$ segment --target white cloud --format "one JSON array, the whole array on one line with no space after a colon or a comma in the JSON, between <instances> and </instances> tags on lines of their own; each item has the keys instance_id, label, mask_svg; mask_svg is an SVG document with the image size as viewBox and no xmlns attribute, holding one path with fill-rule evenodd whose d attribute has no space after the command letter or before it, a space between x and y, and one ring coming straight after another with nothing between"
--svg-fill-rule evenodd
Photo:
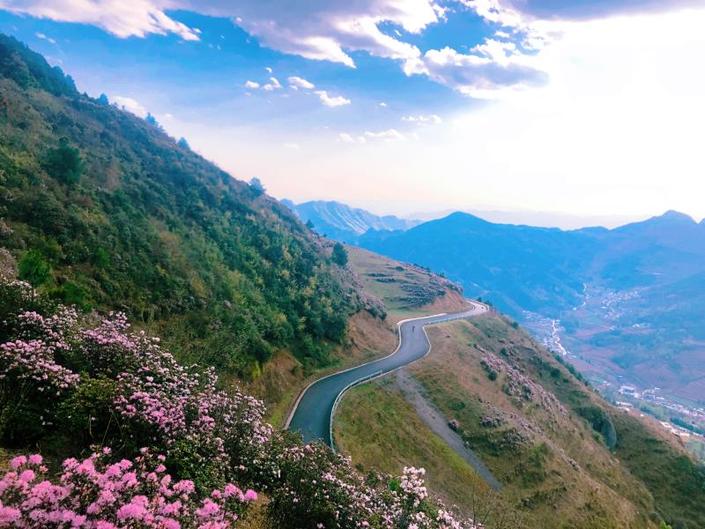
<instances>
[{"instance_id":1,"label":"white cloud","mask_svg":"<svg viewBox=\"0 0 705 529\"><path fill-rule=\"evenodd\" d=\"M442 123L442 118L435 114L425 115L419 114L421 115L410 115L402 117L402 121L411 123L424 124L438 124Z\"/></svg>"},{"instance_id":2,"label":"white cloud","mask_svg":"<svg viewBox=\"0 0 705 529\"><path fill-rule=\"evenodd\" d=\"M199 40L199 30L174 20L165 13L165 9L176 6L169 0L131 0L127 2L120 0L0 0L0 8L16 13L59 21L91 24L102 28L122 38L134 36L143 37L149 34L176 34L184 40Z\"/></svg>"},{"instance_id":3,"label":"white cloud","mask_svg":"<svg viewBox=\"0 0 705 529\"><path fill-rule=\"evenodd\" d=\"M110 100L116 105L121 108L138 116L139 117L144 118L147 116L148 112L146 108L136 100L130 97L124 96L116 95L110 97Z\"/></svg>"},{"instance_id":4,"label":"white cloud","mask_svg":"<svg viewBox=\"0 0 705 529\"><path fill-rule=\"evenodd\" d=\"M368 138L375 140L394 141L398 141L407 139L406 136L397 130L392 128L380 131L365 131L364 135Z\"/></svg>"},{"instance_id":5,"label":"white cloud","mask_svg":"<svg viewBox=\"0 0 705 529\"><path fill-rule=\"evenodd\" d=\"M288 82L291 88L296 89L311 90L315 88L315 85L307 80L301 77L296 76L292 76L288 78Z\"/></svg>"},{"instance_id":6,"label":"white cloud","mask_svg":"<svg viewBox=\"0 0 705 529\"><path fill-rule=\"evenodd\" d=\"M42 40L45 40L51 43L52 44L56 44L56 40L52 38L47 36L46 34L39 32L38 32L34 34L38 38Z\"/></svg>"},{"instance_id":7,"label":"white cloud","mask_svg":"<svg viewBox=\"0 0 705 529\"><path fill-rule=\"evenodd\" d=\"M301 150L301 148L300 144L293 142L286 142L283 144L284 148L296 151Z\"/></svg>"},{"instance_id":8,"label":"white cloud","mask_svg":"<svg viewBox=\"0 0 705 529\"><path fill-rule=\"evenodd\" d=\"M262 86L262 89L266 91L272 91L277 90L282 88L282 86L278 80L278 79L274 77L270 77L269 82L268 82Z\"/></svg>"},{"instance_id":9,"label":"white cloud","mask_svg":"<svg viewBox=\"0 0 705 529\"><path fill-rule=\"evenodd\" d=\"M256 89L260 88L260 84L257 82L249 80L248 80L244 83L244 87L250 89Z\"/></svg>"},{"instance_id":10,"label":"white cloud","mask_svg":"<svg viewBox=\"0 0 705 529\"><path fill-rule=\"evenodd\" d=\"M162 34L173 33L185 40L199 40L199 31L173 19L166 13L171 10L186 10L208 15L229 18L270 48L311 59L337 62L354 67L354 62L348 51L365 51L375 56L396 59L406 59L420 55L416 47L381 31L379 27L383 22L400 26L407 32L418 33L441 18L442 12L433 0L310 0L293 4L280 0L233 2L222 0L96 0L0 0L0 7L11 11L61 21L94 24L120 37L143 36L151 33Z\"/></svg>"},{"instance_id":11,"label":"white cloud","mask_svg":"<svg viewBox=\"0 0 705 529\"><path fill-rule=\"evenodd\" d=\"M274 73L273 72L273 69L270 67L265 67L265 71L266 71L270 74ZM241 23L241 20L240 21Z\"/></svg>"},{"instance_id":12,"label":"white cloud","mask_svg":"<svg viewBox=\"0 0 705 529\"><path fill-rule=\"evenodd\" d=\"M384 108L388 107L388 104L385 102L381 102L377 105L380 107Z\"/></svg>"},{"instance_id":13,"label":"white cloud","mask_svg":"<svg viewBox=\"0 0 705 529\"><path fill-rule=\"evenodd\" d=\"M424 54L413 44L404 40L404 32L390 34L380 29L383 23L398 26L408 33L418 33L445 17L447 9L439 5L438 0L310 0L292 5L281 0L252 0L237 2L222 0L85 0L0 0L0 7L14 12L66 21L94 24L120 37L143 36L150 34L175 34L186 40L199 40L200 31L175 20L168 14L175 10L186 10L208 15L228 18L270 48L311 59L331 61L355 67L351 52L364 51L374 56L396 60L402 63L407 75L421 74L468 95L487 93L509 86L518 86L536 81L536 72L518 63L521 53L504 48L496 40L465 55L451 49L429 50ZM520 33L522 48L542 45L542 35L536 31L529 18L502 0L457 0L490 22L512 28L513 33ZM494 62L504 51L515 57L498 65ZM264 85L264 89L270 91L278 89L277 83L271 82ZM273 68L265 67L270 76ZM482 57L480 63L473 57Z\"/></svg>"},{"instance_id":14,"label":"white cloud","mask_svg":"<svg viewBox=\"0 0 705 529\"><path fill-rule=\"evenodd\" d=\"M463 54L450 47L428 50L423 57L406 62L404 69L407 75L424 75L465 95L480 98L492 98L508 89L521 89L546 82L546 73L540 69L526 56L516 50L513 44L489 40L485 44L475 47L471 53Z\"/></svg>"},{"instance_id":15,"label":"white cloud","mask_svg":"<svg viewBox=\"0 0 705 529\"><path fill-rule=\"evenodd\" d=\"M352 144L363 144L367 142L366 137L362 135L354 136L351 134L343 132L338 134L338 140L343 143Z\"/></svg>"},{"instance_id":16,"label":"white cloud","mask_svg":"<svg viewBox=\"0 0 705 529\"><path fill-rule=\"evenodd\" d=\"M331 96L327 91L323 90L318 90L314 93L318 95L321 101L325 106L332 107L336 107L343 106L351 104L351 100L346 98L342 96Z\"/></svg>"}]
</instances>

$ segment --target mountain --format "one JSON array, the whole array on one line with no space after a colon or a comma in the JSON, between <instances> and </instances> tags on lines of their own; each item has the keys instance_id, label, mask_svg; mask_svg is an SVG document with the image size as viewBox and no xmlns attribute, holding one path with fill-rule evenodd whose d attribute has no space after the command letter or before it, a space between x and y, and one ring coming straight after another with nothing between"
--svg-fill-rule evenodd
<instances>
[{"instance_id":1,"label":"mountain","mask_svg":"<svg viewBox=\"0 0 705 529\"><path fill-rule=\"evenodd\" d=\"M391 215L379 216L362 209L354 208L336 201L311 201L303 203L297 205L290 201L282 201L306 223L311 222L314 230L320 234L342 242L353 243L357 241L359 237L369 231L404 231L420 223L420 221L402 219Z\"/></svg>"},{"instance_id":2,"label":"mountain","mask_svg":"<svg viewBox=\"0 0 705 529\"><path fill-rule=\"evenodd\" d=\"M110 105L79 93L70 78L11 37L0 36L0 243L18 263L20 274L56 300L89 309L122 310L142 326L160 331L183 357L201 361L245 376L279 349L288 348L312 364L326 363L326 341L338 342L344 338L348 316L360 308L355 289L345 282L343 271L329 259L329 251L288 209L256 188L239 181L169 137L157 126Z\"/></svg>"},{"instance_id":3,"label":"mountain","mask_svg":"<svg viewBox=\"0 0 705 529\"><path fill-rule=\"evenodd\" d=\"M503 309L517 315L523 310L550 312L570 306L579 300L582 287L581 279L575 276L575 269L582 267L581 252L589 252L594 240L592 236L578 232L566 232L553 228L537 228L525 226L495 224L466 213L454 213L444 218L422 224L403 233L369 233L360 239L361 246L398 259L426 266L462 283L468 295L490 299Z\"/></svg>"},{"instance_id":4,"label":"mountain","mask_svg":"<svg viewBox=\"0 0 705 529\"><path fill-rule=\"evenodd\" d=\"M415 227L405 232L365 234L358 243L365 248L402 260L430 267L461 283L468 294L491 300L495 305L523 320L530 313L561 320L570 349L584 358L585 368L601 375L610 374L615 384L617 376L628 376L642 387L665 386L673 394L692 399L703 401L705 393L705 347L703 341L701 310L705 294L702 278L705 273L705 225L681 213L670 211L663 215L613 229L593 228L566 231L555 229L492 223L466 213L457 213Z\"/></svg>"}]
</instances>

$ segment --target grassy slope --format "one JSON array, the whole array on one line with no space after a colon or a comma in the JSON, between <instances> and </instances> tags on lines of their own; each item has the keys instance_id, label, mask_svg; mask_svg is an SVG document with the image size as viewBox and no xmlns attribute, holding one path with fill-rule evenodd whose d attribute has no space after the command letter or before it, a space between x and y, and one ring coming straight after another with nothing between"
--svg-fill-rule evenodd
<instances>
[{"instance_id":1,"label":"grassy slope","mask_svg":"<svg viewBox=\"0 0 705 529\"><path fill-rule=\"evenodd\" d=\"M428 472L429 485L433 491L439 491L446 502L461 506L470 491L486 492L487 488L465 461L444 443L442 439L431 433L395 385L393 378L389 377L377 383L364 385L354 390L344 399L338 417L336 441L343 452L353 454L355 462L363 468L374 468L392 475L405 466L423 466ZM360 415L371 420L359 420Z\"/></svg>"},{"instance_id":2,"label":"grassy slope","mask_svg":"<svg viewBox=\"0 0 705 529\"><path fill-rule=\"evenodd\" d=\"M492 314L477 320L448 324L428 329L434 346L433 354L409 368L423 385L430 400L449 418L458 419L464 438L506 486L502 496L539 526L547 528L594 528L651 527L659 515L681 527L702 528L705 480L684 452L654 435L640 421L610 407L528 336L503 318ZM392 465L411 464L429 467L432 487L437 494L464 507L474 495L457 494L475 481L471 470L446 449L430 448L442 442L419 421L394 384L382 380L353 390L343 400L337 418L336 437L342 449L361 465L389 470ZM506 395L507 373L501 373L492 381L480 363L487 353L494 354L558 397L561 407ZM396 262L370 254L354 260L360 273L372 281L380 270L395 270ZM384 281L365 285L393 306L399 294ZM610 430L606 424L614 426L618 441L613 452L608 449ZM498 425L481 426L482 418L500 418Z\"/></svg>"},{"instance_id":3,"label":"grassy slope","mask_svg":"<svg viewBox=\"0 0 705 529\"><path fill-rule=\"evenodd\" d=\"M399 263L357 247L349 247L350 266L357 275L365 292L383 301L389 318L395 322L405 318L426 315L435 312L450 312L462 310L466 305L459 286L420 267L404 263Z\"/></svg>"}]
</instances>

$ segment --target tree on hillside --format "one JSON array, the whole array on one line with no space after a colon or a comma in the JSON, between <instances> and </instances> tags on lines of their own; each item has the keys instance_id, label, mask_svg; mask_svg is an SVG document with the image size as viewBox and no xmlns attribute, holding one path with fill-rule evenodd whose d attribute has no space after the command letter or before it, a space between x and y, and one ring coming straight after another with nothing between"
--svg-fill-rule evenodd
<instances>
[{"instance_id":1,"label":"tree on hillside","mask_svg":"<svg viewBox=\"0 0 705 529\"><path fill-rule=\"evenodd\" d=\"M106 94L105 93L101 93L97 100L98 103L105 106L109 106L110 104L109 100Z\"/></svg>"},{"instance_id":2,"label":"tree on hillside","mask_svg":"<svg viewBox=\"0 0 705 529\"><path fill-rule=\"evenodd\" d=\"M258 194L264 194L266 191L266 189L259 178L255 177L253 177L249 182L250 187Z\"/></svg>"},{"instance_id":3,"label":"tree on hillside","mask_svg":"<svg viewBox=\"0 0 705 529\"><path fill-rule=\"evenodd\" d=\"M77 148L72 147L69 143L67 138L62 137L59 142L59 146L48 153L45 164L45 168L49 175L67 184L73 184L79 181L83 168L83 161Z\"/></svg>"},{"instance_id":4,"label":"tree on hillside","mask_svg":"<svg viewBox=\"0 0 705 529\"><path fill-rule=\"evenodd\" d=\"M150 113L149 112L145 118L145 121L149 124L160 130L163 130L163 127L161 125L154 116Z\"/></svg>"},{"instance_id":5,"label":"tree on hillside","mask_svg":"<svg viewBox=\"0 0 705 529\"><path fill-rule=\"evenodd\" d=\"M190 146L187 140L183 137L182 137L178 140L177 144L179 147L185 149L190 150Z\"/></svg>"},{"instance_id":6,"label":"tree on hillside","mask_svg":"<svg viewBox=\"0 0 705 529\"><path fill-rule=\"evenodd\" d=\"M340 243L335 243L332 253L332 259L334 263L342 267L346 266L348 262L348 253L344 246Z\"/></svg>"}]
</instances>

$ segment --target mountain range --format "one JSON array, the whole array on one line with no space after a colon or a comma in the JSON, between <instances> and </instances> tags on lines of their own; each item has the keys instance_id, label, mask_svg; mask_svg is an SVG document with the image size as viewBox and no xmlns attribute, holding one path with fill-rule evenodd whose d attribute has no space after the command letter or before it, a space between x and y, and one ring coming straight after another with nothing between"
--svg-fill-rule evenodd
<instances>
[{"instance_id":1,"label":"mountain range","mask_svg":"<svg viewBox=\"0 0 705 529\"><path fill-rule=\"evenodd\" d=\"M422 224L404 232L368 232L358 242L365 248L402 260L429 267L463 284L468 294L490 300L498 307L523 320L533 313L561 321L569 344L579 353L600 372L631 376L633 381L645 386L664 386L681 397L702 401L705 393L705 331L700 323L705 297L705 225L681 213L670 211L663 215L613 229L593 228L566 231L558 229L491 223L469 214L458 213Z\"/></svg>"},{"instance_id":2,"label":"mountain range","mask_svg":"<svg viewBox=\"0 0 705 529\"><path fill-rule=\"evenodd\" d=\"M304 223L309 223L317 233L346 243L356 243L360 237L369 231L389 231L406 230L421 223L421 221L404 219L391 215L379 216L359 208L353 208L337 201L311 201L297 204L285 199L283 203L293 211Z\"/></svg>"}]
</instances>

